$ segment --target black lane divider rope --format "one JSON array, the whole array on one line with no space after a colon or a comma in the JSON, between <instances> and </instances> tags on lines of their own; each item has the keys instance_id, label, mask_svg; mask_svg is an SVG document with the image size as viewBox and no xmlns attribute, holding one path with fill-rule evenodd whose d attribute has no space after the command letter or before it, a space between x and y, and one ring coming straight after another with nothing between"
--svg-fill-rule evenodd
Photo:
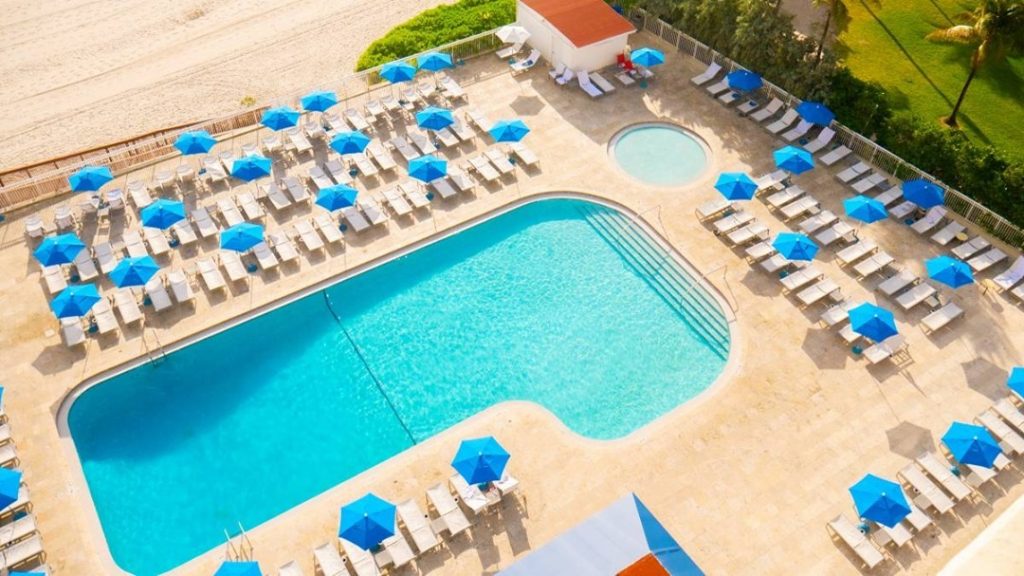
<instances>
[{"instance_id":1,"label":"black lane divider rope","mask_svg":"<svg viewBox=\"0 0 1024 576\"><path fill-rule=\"evenodd\" d=\"M335 309L327 291L323 289L325 304L328 309L337 322L350 345L362 363L366 372L371 378L378 390L385 400L388 406L410 440L414 446L417 442L410 429L400 415L395 405L385 390L383 384L370 367L367 360L347 329L345 327L339 315Z\"/></svg>"}]
</instances>

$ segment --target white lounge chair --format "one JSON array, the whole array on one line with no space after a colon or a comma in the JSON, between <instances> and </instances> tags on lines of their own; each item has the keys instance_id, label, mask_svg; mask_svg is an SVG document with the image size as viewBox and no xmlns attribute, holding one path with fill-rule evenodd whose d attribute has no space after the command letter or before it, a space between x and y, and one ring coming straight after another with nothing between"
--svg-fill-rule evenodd
<instances>
[{"instance_id":1,"label":"white lounge chair","mask_svg":"<svg viewBox=\"0 0 1024 576\"><path fill-rule=\"evenodd\" d=\"M5 548L35 533L37 528L34 516L30 514L26 514L0 527L0 548Z\"/></svg>"},{"instance_id":2,"label":"white lounge chair","mask_svg":"<svg viewBox=\"0 0 1024 576\"><path fill-rule=\"evenodd\" d=\"M265 214L256 199L252 192L242 192L237 195L237 203L245 217L246 220L251 221L260 220Z\"/></svg>"},{"instance_id":3,"label":"white lounge chair","mask_svg":"<svg viewBox=\"0 0 1024 576\"><path fill-rule=\"evenodd\" d=\"M187 276L180 270L173 270L167 274L167 281L170 287L175 300L180 304L194 302L195 296L191 283Z\"/></svg>"},{"instance_id":4,"label":"white lounge chair","mask_svg":"<svg viewBox=\"0 0 1024 576\"><path fill-rule=\"evenodd\" d=\"M122 238L125 248L129 255L134 258L148 256L148 252L142 238L137 230L130 230L123 233Z\"/></svg>"},{"instance_id":5,"label":"white lounge chair","mask_svg":"<svg viewBox=\"0 0 1024 576\"><path fill-rule=\"evenodd\" d=\"M245 222L245 219L233 201L223 198L216 202L217 209L226 226L231 227Z\"/></svg>"},{"instance_id":6,"label":"white lounge chair","mask_svg":"<svg viewBox=\"0 0 1024 576\"><path fill-rule=\"evenodd\" d=\"M301 203L306 201L309 199L309 195L305 187L297 177L293 176L287 176L280 181L282 182L289 194L296 203Z\"/></svg>"},{"instance_id":7,"label":"white lounge chair","mask_svg":"<svg viewBox=\"0 0 1024 576\"><path fill-rule=\"evenodd\" d=\"M760 103L756 100L752 98L747 98L746 101L741 104L737 107L737 112L742 116L748 115L756 110L760 107Z\"/></svg>"},{"instance_id":8,"label":"white lounge chair","mask_svg":"<svg viewBox=\"0 0 1024 576\"><path fill-rule=\"evenodd\" d=\"M448 128L461 140L465 142L471 141L477 135L474 131L456 115L457 116L453 116L453 122Z\"/></svg>"},{"instance_id":9,"label":"white lounge chair","mask_svg":"<svg viewBox=\"0 0 1024 576\"><path fill-rule=\"evenodd\" d=\"M500 179L501 175L481 154L467 159L470 165L484 181L491 182Z\"/></svg>"},{"instance_id":10,"label":"white lounge chair","mask_svg":"<svg viewBox=\"0 0 1024 576\"><path fill-rule=\"evenodd\" d=\"M172 307L173 303L162 278L155 276L148 281L144 287L145 292L149 299L150 303L153 307L154 311L159 312Z\"/></svg>"},{"instance_id":11,"label":"white lounge chair","mask_svg":"<svg viewBox=\"0 0 1024 576\"><path fill-rule=\"evenodd\" d=\"M826 247L841 241L847 243L852 242L856 237L856 231L851 225L844 221L840 221L816 234L814 238L819 244Z\"/></svg>"},{"instance_id":12,"label":"white lounge chair","mask_svg":"<svg viewBox=\"0 0 1024 576\"><path fill-rule=\"evenodd\" d=\"M400 568L406 565L414 559L415 555L408 541L400 531L396 531L392 536L385 539L380 544L388 560L388 564L396 568Z\"/></svg>"},{"instance_id":13,"label":"white lounge chair","mask_svg":"<svg viewBox=\"0 0 1024 576\"><path fill-rule=\"evenodd\" d=\"M502 151L496 147L492 147L485 151L484 155L493 166L503 175L508 175L514 173L515 167L509 160L507 155Z\"/></svg>"},{"instance_id":14,"label":"white lounge chair","mask_svg":"<svg viewBox=\"0 0 1024 576\"><path fill-rule=\"evenodd\" d=\"M397 503L396 508L398 518L412 538L414 544L419 553L422 554L439 546L440 542L426 515L412 499Z\"/></svg>"},{"instance_id":15,"label":"white lounge chair","mask_svg":"<svg viewBox=\"0 0 1024 576\"><path fill-rule=\"evenodd\" d=\"M118 322L115 316L109 300L105 298L101 298L90 310L97 332L102 335L110 333L116 330L118 326Z\"/></svg>"},{"instance_id":16,"label":"white lounge chair","mask_svg":"<svg viewBox=\"0 0 1024 576\"><path fill-rule=\"evenodd\" d=\"M198 239L191 224L186 218L171 225L170 229L172 232L179 245L184 246L188 246L197 242Z\"/></svg>"},{"instance_id":17,"label":"white lounge chair","mask_svg":"<svg viewBox=\"0 0 1024 576\"><path fill-rule=\"evenodd\" d=\"M493 123L483 112L476 108L471 108L466 111L466 115L470 122L476 126L480 131L487 132L493 125Z\"/></svg>"},{"instance_id":18,"label":"white lounge chair","mask_svg":"<svg viewBox=\"0 0 1024 576\"><path fill-rule=\"evenodd\" d=\"M560 85L565 85L572 81L576 75L575 71L571 69L566 69L565 73L555 80Z\"/></svg>"},{"instance_id":19,"label":"white lounge chair","mask_svg":"<svg viewBox=\"0 0 1024 576\"><path fill-rule=\"evenodd\" d=\"M831 166L845 158L852 153L852 150L844 145L842 145L832 150L820 158L820 161L827 166Z\"/></svg>"},{"instance_id":20,"label":"white lounge chair","mask_svg":"<svg viewBox=\"0 0 1024 576\"><path fill-rule=\"evenodd\" d=\"M376 199L366 195L361 195L357 197L356 204L370 224L375 225L386 224L387 220L387 216L380 204ZM343 215L348 219L347 215L343 211Z\"/></svg>"},{"instance_id":21,"label":"white lounge chair","mask_svg":"<svg viewBox=\"0 0 1024 576\"><path fill-rule=\"evenodd\" d=\"M800 270L780 279L780 283L785 291L790 292L796 291L815 282L824 277L822 273L813 266L806 266Z\"/></svg>"},{"instance_id":22,"label":"white lounge chair","mask_svg":"<svg viewBox=\"0 0 1024 576\"><path fill-rule=\"evenodd\" d=\"M225 279L216 265L210 258L201 258L196 261L197 270L207 289L212 292L225 288L226 284Z\"/></svg>"},{"instance_id":23,"label":"white lounge chair","mask_svg":"<svg viewBox=\"0 0 1024 576\"><path fill-rule=\"evenodd\" d=\"M553 68L549 69L548 75L552 80L556 79L565 73L567 67L561 62L555 64Z\"/></svg>"},{"instance_id":24,"label":"white lounge chair","mask_svg":"<svg viewBox=\"0 0 1024 576\"><path fill-rule=\"evenodd\" d=\"M592 83L596 85L602 92L606 93L613 92L615 89L614 85L597 72L589 72L588 74Z\"/></svg>"},{"instance_id":25,"label":"white lounge chair","mask_svg":"<svg viewBox=\"0 0 1024 576\"><path fill-rule=\"evenodd\" d=\"M911 486L917 495L912 498L914 504L923 509L934 508L939 514L944 514L953 508L955 504L944 491L933 483L921 470L916 464L910 463L899 472L898 476Z\"/></svg>"},{"instance_id":26,"label":"white lounge chair","mask_svg":"<svg viewBox=\"0 0 1024 576\"><path fill-rule=\"evenodd\" d=\"M804 146L804 149L813 154L818 152L830 144L835 136L835 131L828 127L824 127L815 139Z\"/></svg>"},{"instance_id":27,"label":"white lounge chair","mask_svg":"<svg viewBox=\"0 0 1024 576\"><path fill-rule=\"evenodd\" d=\"M964 311L953 302L949 302L941 308L932 312L922 319L922 326L929 332L936 332L958 318L964 315Z\"/></svg>"},{"instance_id":28,"label":"white lounge chair","mask_svg":"<svg viewBox=\"0 0 1024 576\"><path fill-rule=\"evenodd\" d=\"M291 561L279 567L278 572L278 576L304 576L303 571L295 561Z\"/></svg>"},{"instance_id":29,"label":"white lounge chair","mask_svg":"<svg viewBox=\"0 0 1024 576\"><path fill-rule=\"evenodd\" d=\"M327 160L324 164L324 168L336 184L351 185L353 182L353 178L349 169L344 166L338 158L334 158Z\"/></svg>"},{"instance_id":30,"label":"white lounge chair","mask_svg":"<svg viewBox=\"0 0 1024 576\"><path fill-rule=\"evenodd\" d=\"M918 279L913 273L904 270L897 273L881 282L876 289L887 297L892 297L906 288L917 283Z\"/></svg>"},{"instance_id":31,"label":"white lounge chair","mask_svg":"<svg viewBox=\"0 0 1024 576\"><path fill-rule=\"evenodd\" d=\"M437 517L432 524L436 532L447 532L449 537L453 537L469 529L471 525L465 514L458 505L448 488L441 484L436 484L426 490L427 498Z\"/></svg>"},{"instance_id":32,"label":"white lounge chair","mask_svg":"<svg viewBox=\"0 0 1024 576\"><path fill-rule=\"evenodd\" d=\"M421 153L411 146L409 142L405 137L399 136L394 136L389 142L395 150L397 150L406 162L410 162L415 159L421 156Z\"/></svg>"},{"instance_id":33,"label":"white lounge chair","mask_svg":"<svg viewBox=\"0 0 1024 576\"><path fill-rule=\"evenodd\" d=\"M740 247L755 241L762 241L767 239L770 234L770 229L764 224L756 221L748 225L733 231L726 235L727 240L734 246Z\"/></svg>"},{"instance_id":34,"label":"white lounge chair","mask_svg":"<svg viewBox=\"0 0 1024 576\"><path fill-rule=\"evenodd\" d=\"M150 205L153 201L148 188L144 182L138 180L134 180L129 182L127 186L129 197L138 210L140 210Z\"/></svg>"},{"instance_id":35,"label":"white lounge chair","mask_svg":"<svg viewBox=\"0 0 1024 576\"><path fill-rule=\"evenodd\" d=\"M523 73L529 70L539 61L541 54L539 50L533 49L525 59L515 61L510 66L513 74Z\"/></svg>"},{"instance_id":36,"label":"white lounge chair","mask_svg":"<svg viewBox=\"0 0 1024 576\"><path fill-rule=\"evenodd\" d=\"M131 325L142 320L143 316L135 295L129 288L121 288L114 291L114 305L121 320L126 326Z\"/></svg>"},{"instance_id":37,"label":"white lounge chair","mask_svg":"<svg viewBox=\"0 0 1024 576\"><path fill-rule=\"evenodd\" d=\"M435 192L443 199L448 199L457 196L458 193L446 178L438 178L429 184L430 188Z\"/></svg>"},{"instance_id":38,"label":"white lounge chair","mask_svg":"<svg viewBox=\"0 0 1024 576\"><path fill-rule=\"evenodd\" d=\"M476 188L477 184L476 180L460 167L451 165L449 165L448 177L456 187L462 192L471 192Z\"/></svg>"},{"instance_id":39,"label":"white lounge chair","mask_svg":"<svg viewBox=\"0 0 1024 576\"><path fill-rule=\"evenodd\" d=\"M704 89L713 97L717 97L722 94L730 90L729 85L728 79L724 76L720 81L714 84L708 86Z\"/></svg>"},{"instance_id":40,"label":"white lounge chair","mask_svg":"<svg viewBox=\"0 0 1024 576\"><path fill-rule=\"evenodd\" d=\"M580 87L585 93L592 98L596 98L602 96L603 92L593 84L585 71L577 72L577 82Z\"/></svg>"},{"instance_id":41,"label":"white lounge chair","mask_svg":"<svg viewBox=\"0 0 1024 576\"><path fill-rule=\"evenodd\" d=\"M345 207L340 210L342 216L348 224L357 234L370 227L370 225L359 210L353 206ZM329 243L340 242L343 237L339 229L331 219L322 213L314 219L317 225Z\"/></svg>"},{"instance_id":42,"label":"white lounge chair","mask_svg":"<svg viewBox=\"0 0 1024 576\"><path fill-rule=\"evenodd\" d=\"M501 59L506 59L510 58L521 51L524 45L523 43L515 43L503 47L495 52L496 56Z\"/></svg>"},{"instance_id":43,"label":"white lounge chair","mask_svg":"<svg viewBox=\"0 0 1024 576\"><path fill-rule=\"evenodd\" d=\"M870 166L862 161L859 161L840 172L835 176L838 180L844 183L849 183L870 170Z\"/></svg>"},{"instance_id":44,"label":"white lounge chair","mask_svg":"<svg viewBox=\"0 0 1024 576\"><path fill-rule=\"evenodd\" d=\"M313 221L329 244L335 244L343 241L343 235L339 228L338 223L334 221L332 217L323 212L319 212L313 216Z\"/></svg>"},{"instance_id":45,"label":"white lounge chair","mask_svg":"<svg viewBox=\"0 0 1024 576\"><path fill-rule=\"evenodd\" d=\"M86 340L86 335L80 317L69 317L60 319L61 335L66 346L70 348L84 344Z\"/></svg>"},{"instance_id":46,"label":"white lounge chair","mask_svg":"<svg viewBox=\"0 0 1024 576\"><path fill-rule=\"evenodd\" d=\"M797 298L804 306L809 307L827 298L834 301L839 299L840 288L834 281L826 278L809 287L805 288L797 293Z\"/></svg>"},{"instance_id":47,"label":"white lounge chair","mask_svg":"<svg viewBox=\"0 0 1024 576\"><path fill-rule=\"evenodd\" d=\"M157 228L147 227L143 227L143 234L151 252L155 256L162 256L168 254L171 249L166 236L163 231Z\"/></svg>"},{"instance_id":48,"label":"white lounge chair","mask_svg":"<svg viewBox=\"0 0 1024 576\"><path fill-rule=\"evenodd\" d=\"M299 254L290 238L284 232L278 231L268 233L268 239L273 248L282 262L293 262L298 259Z\"/></svg>"},{"instance_id":49,"label":"white lounge chair","mask_svg":"<svg viewBox=\"0 0 1024 576\"><path fill-rule=\"evenodd\" d=\"M797 126L786 132L781 137L788 142L796 141L806 135L814 125L806 120L801 120L797 125Z\"/></svg>"},{"instance_id":50,"label":"white lounge chair","mask_svg":"<svg viewBox=\"0 0 1024 576\"><path fill-rule=\"evenodd\" d=\"M756 263L770 257L776 253L776 251L771 242L765 241L748 246L744 252L744 253L749 262Z\"/></svg>"},{"instance_id":51,"label":"white lounge chair","mask_svg":"<svg viewBox=\"0 0 1024 576\"><path fill-rule=\"evenodd\" d=\"M44 550L41 538L37 535L12 545L4 549L2 555L2 562L0 562L0 567L7 568L16 568L21 566L44 555Z\"/></svg>"},{"instance_id":52,"label":"white lounge chair","mask_svg":"<svg viewBox=\"0 0 1024 576\"><path fill-rule=\"evenodd\" d=\"M940 230L931 236L931 240L942 246L946 246L960 234L966 230L965 226L957 221L952 220Z\"/></svg>"},{"instance_id":53,"label":"white lounge chair","mask_svg":"<svg viewBox=\"0 0 1024 576\"><path fill-rule=\"evenodd\" d=\"M934 206L927 212L925 216L911 225L912 229L919 234L924 234L935 228L945 218L947 211L944 206Z\"/></svg>"},{"instance_id":54,"label":"white lounge chair","mask_svg":"<svg viewBox=\"0 0 1024 576\"><path fill-rule=\"evenodd\" d=\"M981 254L971 258L966 262L976 273L985 271L992 266L1001 262L1007 258L1007 254L997 248L992 248Z\"/></svg>"},{"instance_id":55,"label":"white lounge chair","mask_svg":"<svg viewBox=\"0 0 1024 576\"><path fill-rule=\"evenodd\" d=\"M828 210L824 210L807 218L799 223L798 227L804 234L811 235L824 228L832 225L838 221L838 217L832 212Z\"/></svg>"},{"instance_id":56,"label":"white lounge chair","mask_svg":"<svg viewBox=\"0 0 1024 576\"><path fill-rule=\"evenodd\" d=\"M309 141L303 132L297 127L293 127L286 130L284 133L296 154L304 154L313 150L312 144Z\"/></svg>"},{"instance_id":57,"label":"white lounge chair","mask_svg":"<svg viewBox=\"0 0 1024 576\"><path fill-rule=\"evenodd\" d=\"M338 538L349 564L357 576L380 576L380 571L372 554L368 551L343 538Z\"/></svg>"},{"instance_id":58,"label":"white lounge chair","mask_svg":"<svg viewBox=\"0 0 1024 576\"><path fill-rule=\"evenodd\" d=\"M795 122L796 122L799 116L795 109L789 109L780 119L765 127L768 131L774 134L778 134L786 130Z\"/></svg>"},{"instance_id":59,"label":"white lounge chair","mask_svg":"<svg viewBox=\"0 0 1024 576\"><path fill-rule=\"evenodd\" d=\"M717 76L722 69L721 65L713 61L712 61L704 72L691 78L691 82L697 86L701 86L709 82Z\"/></svg>"},{"instance_id":60,"label":"white lounge chair","mask_svg":"<svg viewBox=\"0 0 1024 576\"><path fill-rule=\"evenodd\" d=\"M745 225L752 221L754 217L752 213L741 210L718 220L714 222L712 226L717 234L725 234L735 229Z\"/></svg>"},{"instance_id":61,"label":"white lounge chair","mask_svg":"<svg viewBox=\"0 0 1024 576\"><path fill-rule=\"evenodd\" d=\"M889 253L882 251L878 251L869 257L857 263L853 268L859 278L866 278L884 270L896 261Z\"/></svg>"},{"instance_id":62,"label":"white lounge chair","mask_svg":"<svg viewBox=\"0 0 1024 576\"><path fill-rule=\"evenodd\" d=\"M852 189L859 194L864 194L874 188L879 186L887 181L887 179L885 175L879 172L876 172L853 183Z\"/></svg>"},{"instance_id":63,"label":"white lounge chair","mask_svg":"<svg viewBox=\"0 0 1024 576\"><path fill-rule=\"evenodd\" d=\"M837 252L836 257L842 266L847 266L854 263L858 260L874 252L878 249L878 245L871 240L865 239L857 242Z\"/></svg>"},{"instance_id":64,"label":"white lounge chair","mask_svg":"<svg viewBox=\"0 0 1024 576\"><path fill-rule=\"evenodd\" d=\"M843 515L839 515L828 523L831 532L840 538L849 548L855 552L868 569L872 569L884 561L885 557L863 533Z\"/></svg>"},{"instance_id":65,"label":"white lounge chair","mask_svg":"<svg viewBox=\"0 0 1024 576\"><path fill-rule=\"evenodd\" d=\"M754 121L760 123L772 117L782 109L785 104L777 98L773 98L767 105L749 116Z\"/></svg>"},{"instance_id":66,"label":"white lounge chair","mask_svg":"<svg viewBox=\"0 0 1024 576\"><path fill-rule=\"evenodd\" d=\"M89 250L86 248L79 251L74 258L72 263L75 267L78 276L80 281L88 281L98 277L99 273L94 262L89 253Z\"/></svg>"},{"instance_id":67,"label":"white lounge chair","mask_svg":"<svg viewBox=\"0 0 1024 576\"><path fill-rule=\"evenodd\" d=\"M417 209L427 207L430 202L420 185L410 180L406 180L398 185L398 191L407 198L413 207Z\"/></svg>"},{"instance_id":68,"label":"white lounge chair","mask_svg":"<svg viewBox=\"0 0 1024 576\"><path fill-rule=\"evenodd\" d=\"M1013 455L1018 455L1024 452L1024 437L1014 431L994 412L986 410L975 418L975 421L986 428L998 441L1003 451Z\"/></svg>"},{"instance_id":69,"label":"white lounge chair","mask_svg":"<svg viewBox=\"0 0 1024 576\"><path fill-rule=\"evenodd\" d=\"M780 212L784 220L788 221L799 217L809 213L814 213L820 209L820 204L813 196L805 196L783 207Z\"/></svg>"},{"instance_id":70,"label":"white lounge chair","mask_svg":"<svg viewBox=\"0 0 1024 576\"><path fill-rule=\"evenodd\" d=\"M952 474L949 463L941 460L932 452L926 452L917 458L916 462L950 494L954 500L959 501L970 496L972 492L969 486L958 477Z\"/></svg>"},{"instance_id":71,"label":"white lounge chair","mask_svg":"<svg viewBox=\"0 0 1024 576\"><path fill-rule=\"evenodd\" d=\"M336 546L330 543L326 543L313 550L315 568L318 568L321 576L348 576L349 572Z\"/></svg>"},{"instance_id":72,"label":"white lounge chair","mask_svg":"<svg viewBox=\"0 0 1024 576\"><path fill-rule=\"evenodd\" d=\"M889 359L906 349L907 345L906 339L903 335L897 334L864 350L863 355L872 365L877 364L885 360Z\"/></svg>"},{"instance_id":73,"label":"white lounge chair","mask_svg":"<svg viewBox=\"0 0 1024 576\"><path fill-rule=\"evenodd\" d=\"M411 213L413 209L402 195L398 191L395 187L390 187L382 192L382 196L395 214L399 217L405 216Z\"/></svg>"},{"instance_id":74,"label":"white lounge chair","mask_svg":"<svg viewBox=\"0 0 1024 576\"><path fill-rule=\"evenodd\" d=\"M895 300L904 311L910 310L936 294L937 290L931 285L925 282L916 285L911 289L896 297Z\"/></svg>"},{"instance_id":75,"label":"white lounge chair","mask_svg":"<svg viewBox=\"0 0 1024 576\"><path fill-rule=\"evenodd\" d=\"M308 178L314 190L317 191L333 186L335 183L323 170L320 166L314 165L307 170Z\"/></svg>"},{"instance_id":76,"label":"white lounge chair","mask_svg":"<svg viewBox=\"0 0 1024 576\"><path fill-rule=\"evenodd\" d=\"M919 207L914 203L910 201L904 201L893 208L889 208L888 212L891 217L898 221L905 222L908 218L919 210ZM877 199L884 197L886 193L882 193L875 197ZM886 192L891 192L899 188L893 187ZM901 190L899 196L902 197Z\"/></svg>"},{"instance_id":77,"label":"white lounge chair","mask_svg":"<svg viewBox=\"0 0 1024 576\"><path fill-rule=\"evenodd\" d=\"M239 253L232 250L221 250L219 254L219 259L222 266L226 272L229 280L232 282L237 282L246 280L248 276L248 272L240 257Z\"/></svg>"},{"instance_id":78,"label":"white lounge chair","mask_svg":"<svg viewBox=\"0 0 1024 576\"><path fill-rule=\"evenodd\" d=\"M780 169L766 175L755 178L755 181L758 187L757 191L758 193L773 189L785 183L789 176L789 174L784 170Z\"/></svg>"},{"instance_id":79,"label":"white lounge chair","mask_svg":"<svg viewBox=\"0 0 1024 576\"><path fill-rule=\"evenodd\" d=\"M1008 423L1019 433L1024 434L1024 414L1014 404L1010 396L1008 396L996 402L993 406L993 410Z\"/></svg>"},{"instance_id":80,"label":"white lounge chair","mask_svg":"<svg viewBox=\"0 0 1024 576\"><path fill-rule=\"evenodd\" d=\"M429 155L437 153L437 149L432 140L422 132L416 129L410 129L406 132L408 138L420 153L422 155Z\"/></svg>"},{"instance_id":81,"label":"white lounge chair","mask_svg":"<svg viewBox=\"0 0 1024 576\"><path fill-rule=\"evenodd\" d=\"M898 187L895 186L875 196L874 199L888 208L892 204L902 198L902 190ZM895 215L893 210L890 210L890 214L897 218L901 218L899 216Z\"/></svg>"},{"instance_id":82,"label":"white lounge chair","mask_svg":"<svg viewBox=\"0 0 1024 576\"><path fill-rule=\"evenodd\" d=\"M993 278L993 282L1001 289L1005 291L1010 290L1024 279L1024 256L1020 256L1005 270L1000 274Z\"/></svg>"},{"instance_id":83,"label":"white lounge chair","mask_svg":"<svg viewBox=\"0 0 1024 576\"><path fill-rule=\"evenodd\" d=\"M197 228L201 237L206 238L214 237L219 233L220 229L211 217L207 209L203 207L198 207L190 212L191 217Z\"/></svg>"},{"instance_id":84,"label":"white lounge chair","mask_svg":"<svg viewBox=\"0 0 1024 576\"><path fill-rule=\"evenodd\" d=\"M465 100L467 97L463 88L453 79L450 77L446 76L441 78L440 83L443 95L450 100Z\"/></svg>"},{"instance_id":85,"label":"white lounge chair","mask_svg":"<svg viewBox=\"0 0 1024 576\"><path fill-rule=\"evenodd\" d=\"M279 262L276 256L275 256L266 242L261 242L252 247L252 252L257 261L257 264L261 270L266 271L274 269L277 267Z\"/></svg>"},{"instance_id":86,"label":"white lounge chair","mask_svg":"<svg viewBox=\"0 0 1024 576\"><path fill-rule=\"evenodd\" d=\"M981 236L978 236L958 246L951 251L954 256L959 259L966 260L991 246L990 242L985 238Z\"/></svg>"},{"instance_id":87,"label":"white lounge chair","mask_svg":"<svg viewBox=\"0 0 1024 576\"><path fill-rule=\"evenodd\" d=\"M294 226L296 231L299 236L300 241L308 251L313 252L323 249L324 245L322 239L316 232L311 223L307 220L303 219L296 222Z\"/></svg>"},{"instance_id":88,"label":"white lounge chair","mask_svg":"<svg viewBox=\"0 0 1024 576\"><path fill-rule=\"evenodd\" d=\"M366 152L377 164L381 170L386 171L394 170L397 166L392 155L384 149L380 142L373 140L367 147Z\"/></svg>"},{"instance_id":89,"label":"white lounge chair","mask_svg":"<svg viewBox=\"0 0 1024 576\"><path fill-rule=\"evenodd\" d=\"M350 156L355 164L359 174L364 177L370 178L374 177L378 174L378 170L375 164L373 164L368 156L365 153L351 154Z\"/></svg>"},{"instance_id":90,"label":"white lounge chair","mask_svg":"<svg viewBox=\"0 0 1024 576\"><path fill-rule=\"evenodd\" d=\"M700 205L696 210L696 214L699 220L706 220L710 218L721 214L733 207L733 203L721 196L717 196L716 198Z\"/></svg>"},{"instance_id":91,"label":"white lounge chair","mask_svg":"<svg viewBox=\"0 0 1024 576\"><path fill-rule=\"evenodd\" d=\"M359 111L354 108L349 108L344 111L345 118L356 130L366 132L371 131L372 127Z\"/></svg>"}]
</instances>

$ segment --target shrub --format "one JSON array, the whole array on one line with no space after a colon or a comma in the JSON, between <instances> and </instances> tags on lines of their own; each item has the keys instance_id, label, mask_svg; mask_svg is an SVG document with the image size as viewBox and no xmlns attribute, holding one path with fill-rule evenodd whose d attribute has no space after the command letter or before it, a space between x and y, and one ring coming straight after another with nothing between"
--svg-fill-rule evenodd
<instances>
[{"instance_id":1,"label":"shrub","mask_svg":"<svg viewBox=\"0 0 1024 576\"><path fill-rule=\"evenodd\" d=\"M394 28L381 38L373 42L360 57L357 63L357 71L377 66L418 53L510 23L515 20L515 0L460 0L453 4L440 6L423 12L406 22Z\"/></svg>"}]
</instances>

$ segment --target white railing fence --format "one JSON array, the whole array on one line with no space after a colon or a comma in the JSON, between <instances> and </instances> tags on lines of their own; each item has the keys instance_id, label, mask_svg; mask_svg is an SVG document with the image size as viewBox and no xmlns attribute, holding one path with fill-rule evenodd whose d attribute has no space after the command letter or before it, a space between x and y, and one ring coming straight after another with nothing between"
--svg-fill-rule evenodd
<instances>
[{"instance_id":1,"label":"white railing fence","mask_svg":"<svg viewBox=\"0 0 1024 576\"><path fill-rule=\"evenodd\" d=\"M183 127L159 131L143 137L81 153L74 153L38 164L0 173L0 211L12 210L69 192L67 177L84 165L104 165L109 167L115 175L122 175L140 166L171 157L176 154L173 143L178 134L185 130L206 130L215 135L229 135L234 131L258 127L263 110L269 106L288 105L297 106L301 96L313 90L334 90L343 102L350 103L361 97L369 98L373 92L390 90L390 85L380 78L382 65L338 78L325 78L323 83L294 94L274 98L271 102L255 105L233 114ZM456 66L473 57L493 51L503 43L495 37L495 29L428 50L450 54ZM415 60L421 53L403 60Z\"/></svg>"},{"instance_id":2,"label":"white railing fence","mask_svg":"<svg viewBox=\"0 0 1024 576\"><path fill-rule=\"evenodd\" d=\"M998 214L901 158L878 144L838 122L834 122L832 127L836 132L836 140L850 148L853 152L873 165L901 180L921 178L934 182L944 190L946 206L964 219L990 232L995 236L1015 247L1024 247L1024 231ZM664 21L649 14L641 8L633 8L630 18L641 23L642 29L655 35L675 47L679 51L707 64L715 61L728 71L745 68L696 39L673 27ZM790 107L801 100L766 80L760 92L765 99L777 98Z\"/></svg>"}]
</instances>

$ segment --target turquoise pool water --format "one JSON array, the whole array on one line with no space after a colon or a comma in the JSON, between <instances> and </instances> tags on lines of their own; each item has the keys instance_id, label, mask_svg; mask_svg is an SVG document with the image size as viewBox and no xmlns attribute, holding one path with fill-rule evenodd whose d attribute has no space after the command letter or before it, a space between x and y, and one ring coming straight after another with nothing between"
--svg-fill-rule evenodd
<instances>
[{"instance_id":1,"label":"turquoise pool water","mask_svg":"<svg viewBox=\"0 0 1024 576\"><path fill-rule=\"evenodd\" d=\"M609 227L633 225L617 212L586 202L561 199L534 202L173 353L157 365L143 365L86 390L69 409L69 425L112 556L122 568L139 576L160 573L224 543L224 529L235 534L239 522L249 529L484 409L505 400L529 400L542 404L577 433L602 440L621 437L693 397L710 385L724 367L729 335L708 325L725 326L717 309L703 321L680 309L655 279L632 262L624 236L639 229Z\"/></svg>"},{"instance_id":2,"label":"turquoise pool water","mask_svg":"<svg viewBox=\"0 0 1024 576\"><path fill-rule=\"evenodd\" d=\"M613 157L620 166L633 177L643 182L660 186L681 185L694 181L705 171L708 161L707 152L697 137L679 127L668 124L645 124L628 129L617 137L613 144Z\"/></svg>"}]
</instances>

